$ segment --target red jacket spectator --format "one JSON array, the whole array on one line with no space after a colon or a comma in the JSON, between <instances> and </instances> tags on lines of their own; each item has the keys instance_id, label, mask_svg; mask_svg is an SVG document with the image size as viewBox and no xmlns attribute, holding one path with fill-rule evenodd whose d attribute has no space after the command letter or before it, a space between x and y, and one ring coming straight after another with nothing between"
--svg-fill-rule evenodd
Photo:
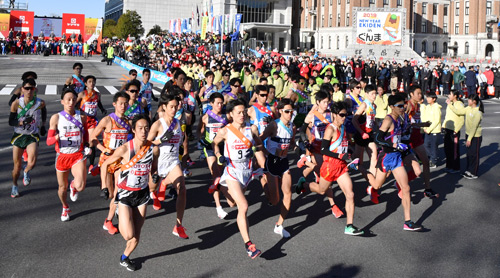
<instances>
[{"instance_id":1,"label":"red jacket spectator","mask_svg":"<svg viewBox=\"0 0 500 278\"><path fill-rule=\"evenodd\" d=\"M485 77L486 76L488 86L489 85L493 85L494 79L494 74L488 67L487 69L484 73Z\"/></svg>"},{"instance_id":2,"label":"red jacket spectator","mask_svg":"<svg viewBox=\"0 0 500 278\"><path fill-rule=\"evenodd\" d=\"M300 71L300 75L307 79L308 77L309 71L310 73L310 69L307 64L308 63L300 63L299 65Z\"/></svg>"},{"instance_id":3,"label":"red jacket spectator","mask_svg":"<svg viewBox=\"0 0 500 278\"><path fill-rule=\"evenodd\" d=\"M262 68L264 64L264 62L260 59L258 58L253 64L255 65L256 69L262 69Z\"/></svg>"}]
</instances>

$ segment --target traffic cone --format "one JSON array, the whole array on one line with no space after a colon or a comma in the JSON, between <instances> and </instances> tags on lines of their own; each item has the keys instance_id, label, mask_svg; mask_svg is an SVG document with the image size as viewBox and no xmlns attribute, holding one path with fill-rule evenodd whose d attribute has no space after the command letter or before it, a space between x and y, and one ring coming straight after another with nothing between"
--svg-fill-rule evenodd
<instances>
[{"instance_id":1,"label":"traffic cone","mask_svg":"<svg viewBox=\"0 0 500 278\"><path fill-rule=\"evenodd\" d=\"M435 93L436 95L440 95L440 93L439 86L436 87L436 92Z\"/></svg>"},{"instance_id":2,"label":"traffic cone","mask_svg":"<svg viewBox=\"0 0 500 278\"><path fill-rule=\"evenodd\" d=\"M404 93L404 85L402 81L399 88L399 92L401 93Z\"/></svg>"}]
</instances>

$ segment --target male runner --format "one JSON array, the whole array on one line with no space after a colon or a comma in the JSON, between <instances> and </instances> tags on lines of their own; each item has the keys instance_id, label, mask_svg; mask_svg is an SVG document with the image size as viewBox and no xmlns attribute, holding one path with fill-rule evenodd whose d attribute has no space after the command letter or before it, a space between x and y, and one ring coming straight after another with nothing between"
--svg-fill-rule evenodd
<instances>
[{"instance_id":1,"label":"male runner","mask_svg":"<svg viewBox=\"0 0 500 278\"><path fill-rule=\"evenodd\" d=\"M280 118L269 123L261 136L261 141L267 140L265 152L267 156L265 163L265 169L268 183L265 189L269 202L273 205L277 205L280 200L280 194L279 190L280 186L283 193L283 199L280 208L280 215L278 221L275 226L274 232L284 238L290 238L290 233L283 228L283 223L290 209L292 194L291 190L292 180L289 168L289 162L287 157L289 149L294 147L296 129L291 121L294 109L292 100L285 98L278 103L277 109L280 114Z\"/></svg>"},{"instance_id":2,"label":"male runner","mask_svg":"<svg viewBox=\"0 0 500 278\"><path fill-rule=\"evenodd\" d=\"M217 87L213 84L214 77L214 73L212 71L208 71L205 73L205 77L206 85L201 88L199 93L199 97L201 101L202 107L202 114L205 114L208 109L212 109L209 106L209 99L211 94L217 91Z\"/></svg>"},{"instance_id":3,"label":"male runner","mask_svg":"<svg viewBox=\"0 0 500 278\"><path fill-rule=\"evenodd\" d=\"M55 148L57 153L55 166L59 188L58 195L63 206L61 217L61 221L67 221L71 218L69 214L71 211L67 202L67 195L69 172L70 171L74 178L70 184L70 199L74 202L77 200L79 192L83 191L85 187L87 173L85 165L86 157L91 154L91 150L88 146L88 132L86 126L87 117L78 110L75 110L77 95L74 89L66 88L61 95L61 103L63 106L63 111L53 115L50 120L50 125L47 138L47 145L52 145L56 144Z\"/></svg>"},{"instance_id":4,"label":"male runner","mask_svg":"<svg viewBox=\"0 0 500 278\"><path fill-rule=\"evenodd\" d=\"M26 187L32 182L28 172L33 169L36 163L38 146L41 135L45 137L46 133L45 125L47 114L45 102L35 96L36 83L34 79L27 79L23 81L21 88L22 95L19 99L15 99L11 105L9 120L9 125L14 127L14 133L11 142L13 146L13 156L14 168L12 172L13 184L10 197L15 198L19 196L17 182L22 166L22 160L23 152L27 151L27 164L23 172L23 183Z\"/></svg>"},{"instance_id":5,"label":"male runner","mask_svg":"<svg viewBox=\"0 0 500 278\"><path fill-rule=\"evenodd\" d=\"M9 107L11 106L14 101L22 96L22 86L19 88L15 89L9 101ZM36 80L37 79L37 75L35 72L31 71L28 71L24 73L23 74L21 78L21 79L23 82L28 79L32 79ZM37 94L37 88L35 88L34 95L35 97Z\"/></svg>"},{"instance_id":6,"label":"male runner","mask_svg":"<svg viewBox=\"0 0 500 278\"><path fill-rule=\"evenodd\" d=\"M222 79L217 85L218 92L223 93L221 94L225 95L231 92L230 81L229 82L231 74L229 70L224 70L222 73Z\"/></svg>"},{"instance_id":7,"label":"male runner","mask_svg":"<svg viewBox=\"0 0 500 278\"><path fill-rule=\"evenodd\" d=\"M293 86L288 93L286 97L292 100L296 104L295 106L297 110L293 122L295 126L300 127L304 124L305 119L308 113L308 107L307 103L309 96L304 92L306 81L304 77L298 75L293 78L292 83L293 81Z\"/></svg>"},{"instance_id":8,"label":"male runner","mask_svg":"<svg viewBox=\"0 0 500 278\"><path fill-rule=\"evenodd\" d=\"M378 203L378 194L377 190L381 188L388 176L392 173L401 188L402 202L405 220L403 230L417 231L423 228L419 225L414 223L411 219L410 209L411 203L410 189L408 181L408 176L403 164L402 152L408 150L408 145L401 143L401 139L403 127L403 121L401 118L404 113L404 97L400 94L389 96L388 101L392 111L384 119L375 138L377 144L383 147L383 152L379 154L377 165L376 174L368 173L360 164L359 168L365 178L369 181L370 185L367 190L373 203Z\"/></svg>"},{"instance_id":9,"label":"male runner","mask_svg":"<svg viewBox=\"0 0 500 278\"><path fill-rule=\"evenodd\" d=\"M213 179L213 183L209 189L209 193L212 193L216 206L217 215L220 219L224 219L228 215L223 209L220 202L220 194L218 189L219 185L220 177L222 173L222 167L216 163L216 159L212 144L216 135L222 128L228 124L227 115L222 113L224 98L224 96L220 93L215 92L210 97L210 104L212 108L208 110L200 119L198 126L198 137L201 138L199 141L203 147L203 151L205 155L208 166ZM229 204L234 206L234 202Z\"/></svg>"},{"instance_id":10,"label":"male runner","mask_svg":"<svg viewBox=\"0 0 500 278\"><path fill-rule=\"evenodd\" d=\"M129 78L125 81L124 81L120 90L120 91L124 91L125 89L125 87L130 81L135 80L136 80L137 76L137 70L133 69L132 68L129 72Z\"/></svg>"},{"instance_id":11,"label":"male runner","mask_svg":"<svg viewBox=\"0 0 500 278\"><path fill-rule=\"evenodd\" d=\"M141 97L145 99L147 103L147 107L149 112L151 112L151 104L153 99L156 103L159 99L155 96L154 96L152 83L150 81L151 73L150 69L145 69L143 70L142 75L143 79L139 82L141 82L141 86L139 94L139 97Z\"/></svg>"},{"instance_id":12,"label":"male runner","mask_svg":"<svg viewBox=\"0 0 500 278\"><path fill-rule=\"evenodd\" d=\"M361 91L361 87L360 82L355 79L353 79L349 81L349 83L350 93L346 95L345 103L346 102L348 106L348 116L345 123L347 132L351 135L353 135L356 131L356 130L352 122L353 116L356 112L361 104L363 103L363 99L360 95Z\"/></svg>"},{"instance_id":13,"label":"male runner","mask_svg":"<svg viewBox=\"0 0 500 278\"><path fill-rule=\"evenodd\" d=\"M355 160L349 164L346 163L348 144L347 135L344 124L347 114L347 105L343 102L335 102L332 107L332 111L334 118L333 122L328 125L324 133L321 146L321 152L324 156L324 162L321 167L319 183L306 183L305 178L301 177L295 188L295 192L299 194L305 190L309 189L310 191L318 193L322 195L326 194L332 206L332 212L337 218L344 214L333 202L333 192L330 185L336 180L339 185L346 198L346 207L347 219L344 233L350 235L360 235L364 232L353 225L354 208L355 209L353 187L352 181L348 172L348 168L354 168L359 161Z\"/></svg>"},{"instance_id":14,"label":"male runner","mask_svg":"<svg viewBox=\"0 0 500 278\"><path fill-rule=\"evenodd\" d=\"M128 94L122 91L115 94L113 98L113 105L115 109L115 112L103 118L90 135L91 146L100 150L101 154L99 161L99 167L113 154L116 149L126 143L127 141L128 134L132 132L129 124L129 120L124 116L124 114L128 106L128 102L130 98ZM107 230L110 234L115 234L119 231L113 226L112 222L116 207L115 199L116 195L115 188L115 181L119 178L114 176L119 168L119 162L115 162L102 171L101 175L106 175L106 183L101 184L101 197L106 200L109 199L111 191L111 200L108 215L104 222L103 229ZM103 132L103 142L102 145L98 138Z\"/></svg>"},{"instance_id":15,"label":"male runner","mask_svg":"<svg viewBox=\"0 0 500 278\"><path fill-rule=\"evenodd\" d=\"M244 102L238 99L229 102L227 109L228 114L233 120L233 122L220 130L215 137L213 141L213 147L217 162L221 166L226 160L228 163L220 180L221 190L226 196L230 200L236 204L238 209L237 222L240 233L243 239L248 256L253 259L260 255L261 251L257 249L250 239L249 234L249 228L247 216L248 204L244 192L253 175L252 165L253 147L258 151L262 150L262 145L257 127L245 123L246 118L245 111L246 107ZM224 140L225 144L225 157L221 154L219 146Z\"/></svg>"},{"instance_id":16,"label":"male runner","mask_svg":"<svg viewBox=\"0 0 500 278\"><path fill-rule=\"evenodd\" d=\"M148 185L150 174L156 171L157 159L157 154L153 151L153 147L150 141L146 140L151 122L147 116L140 114L135 116L132 122L132 129L134 134L134 138L120 147L102 164L102 168L106 169L111 165L121 162L122 165L117 184L118 188L116 198L118 201L119 223L119 229L122 236L127 242L126 247L120 259L120 264L130 271L136 271L135 261L130 260L129 256L136 248L139 242L142 228L146 215L147 205L150 198ZM101 171L101 182L110 188L113 185L107 184L107 175L105 171Z\"/></svg>"},{"instance_id":17,"label":"male runner","mask_svg":"<svg viewBox=\"0 0 500 278\"><path fill-rule=\"evenodd\" d=\"M124 115L131 121L135 116L139 114L143 114L149 117L149 111L147 108L147 101L143 98L139 96L140 89L141 85L138 80L133 80L126 85L126 91L128 95L129 93L130 99L128 103L130 107L125 111Z\"/></svg>"},{"instance_id":18,"label":"male runner","mask_svg":"<svg viewBox=\"0 0 500 278\"><path fill-rule=\"evenodd\" d=\"M83 67L84 66L80 63L78 62L73 65L73 69L74 73L72 76L67 79L64 85L64 89L68 87L70 87L74 89L76 93L80 93L80 92L84 91L85 85L83 78L84 78L82 74L81 74Z\"/></svg>"},{"instance_id":19,"label":"male runner","mask_svg":"<svg viewBox=\"0 0 500 278\"><path fill-rule=\"evenodd\" d=\"M177 219L172 233L177 236L184 239L189 239L182 224L183 217L186 204L186 192L185 181L181 167L179 158L179 154L185 134L181 127L181 122L174 117L177 111L180 101L179 97L174 94L161 94L160 105L163 111L159 115L159 119L152 126L147 139L154 142L152 143L159 147L159 155L158 174L161 181L160 191L152 190L152 195L154 202L154 209L158 211L161 207L160 198L164 200L164 196L167 185L170 184L176 189L178 196L176 202Z\"/></svg>"}]
</instances>

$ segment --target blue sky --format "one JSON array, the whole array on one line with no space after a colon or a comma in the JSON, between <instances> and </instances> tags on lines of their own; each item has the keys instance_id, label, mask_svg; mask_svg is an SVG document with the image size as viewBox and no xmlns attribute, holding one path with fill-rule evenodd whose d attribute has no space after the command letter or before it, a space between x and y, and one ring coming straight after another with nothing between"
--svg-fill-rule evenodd
<instances>
[{"instance_id":1,"label":"blue sky","mask_svg":"<svg viewBox=\"0 0 500 278\"><path fill-rule=\"evenodd\" d=\"M34 12L36 16L62 16L63 13L77 13L84 14L90 18L99 18L104 17L104 10L105 0L19 0L19 2L28 2L28 10Z\"/></svg>"}]
</instances>

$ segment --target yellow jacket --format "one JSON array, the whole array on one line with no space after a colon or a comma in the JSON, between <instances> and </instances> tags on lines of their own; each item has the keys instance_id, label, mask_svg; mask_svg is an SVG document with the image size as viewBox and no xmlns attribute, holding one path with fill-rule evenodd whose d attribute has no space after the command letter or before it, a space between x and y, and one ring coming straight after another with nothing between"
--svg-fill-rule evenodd
<instances>
[{"instance_id":1,"label":"yellow jacket","mask_svg":"<svg viewBox=\"0 0 500 278\"><path fill-rule=\"evenodd\" d=\"M274 79L273 83L275 87L275 96L280 95L283 90L284 85L283 81L281 77L278 77L278 79Z\"/></svg>"},{"instance_id":2,"label":"yellow jacket","mask_svg":"<svg viewBox=\"0 0 500 278\"><path fill-rule=\"evenodd\" d=\"M345 94L340 90L336 92L333 92L332 99L333 102L341 102L345 100Z\"/></svg>"},{"instance_id":3,"label":"yellow jacket","mask_svg":"<svg viewBox=\"0 0 500 278\"><path fill-rule=\"evenodd\" d=\"M275 97L278 98L282 98L286 97L288 93L292 87L292 82L291 82L287 80L286 82L285 80L282 91L278 94L277 90L276 93Z\"/></svg>"},{"instance_id":4,"label":"yellow jacket","mask_svg":"<svg viewBox=\"0 0 500 278\"><path fill-rule=\"evenodd\" d=\"M252 80L252 75L247 75L245 74L244 76L242 85L244 86L246 92L248 92L253 91Z\"/></svg>"},{"instance_id":5,"label":"yellow jacket","mask_svg":"<svg viewBox=\"0 0 500 278\"><path fill-rule=\"evenodd\" d=\"M453 130L456 134L460 131L464 124L464 117L465 116L456 114L451 108L452 105L455 109L460 111L464 109L464 105L462 101L456 101L453 103L447 105L445 117L442 127L446 129Z\"/></svg>"},{"instance_id":6,"label":"yellow jacket","mask_svg":"<svg viewBox=\"0 0 500 278\"><path fill-rule=\"evenodd\" d=\"M465 115L465 119L466 135L467 141L471 141L473 137L481 137L482 133L481 120L482 122L483 112L479 111L479 107L473 107L475 108L469 106L462 109L454 107L449 105L451 110L458 115Z\"/></svg>"},{"instance_id":7,"label":"yellow jacket","mask_svg":"<svg viewBox=\"0 0 500 278\"><path fill-rule=\"evenodd\" d=\"M380 119L384 119L388 112L388 94L383 94L381 98L378 94L376 97L376 98L374 102L376 106L376 109L375 114L376 112L375 118Z\"/></svg>"},{"instance_id":8,"label":"yellow jacket","mask_svg":"<svg viewBox=\"0 0 500 278\"><path fill-rule=\"evenodd\" d=\"M428 133L429 134L436 134L441 132L441 108L443 107L436 102L432 104L426 104L428 105L423 104L420 106L421 110L421 114L422 116L421 118L422 122L431 122L431 126L423 128L424 132Z\"/></svg>"}]
</instances>

